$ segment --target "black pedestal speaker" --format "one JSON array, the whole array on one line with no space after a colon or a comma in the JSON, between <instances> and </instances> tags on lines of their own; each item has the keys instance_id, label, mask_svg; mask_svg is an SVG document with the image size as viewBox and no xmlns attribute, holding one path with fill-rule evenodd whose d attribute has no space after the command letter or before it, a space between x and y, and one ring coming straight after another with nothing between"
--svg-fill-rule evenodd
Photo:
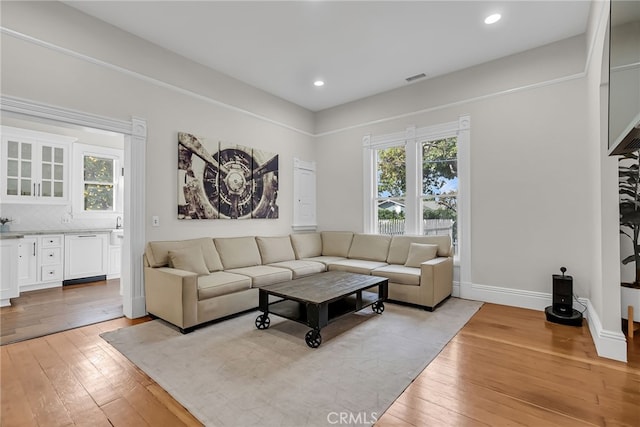
<instances>
[{"instance_id":1,"label":"black pedestal speaker","mask_svg":"<svg viewBox=\"0 0 640 427\"><path fill-rule=\"evenodd\" d=\"M553 284L552 299L552 306L546 307L545 312L547 321L568 325L577 326L582 326L582 313L572 308L573 302L573 280L572 276L565 276L566 268L561 266L562 275L552 275Z\"/></svg>"},{"instance_id":2,"label":"black pedestal speaker","mask_svg":"<svg viewBox=\"0 0 640 427\"><path fill-rule=\"evenodd\" d=\"M570 315L572 310L573 290L573 280L572 276L565 276L564 274L565 268L562 275L552 275L553 287L552 304L552 311L559 316L566 316Z\"/></svg>"}]
</instances>

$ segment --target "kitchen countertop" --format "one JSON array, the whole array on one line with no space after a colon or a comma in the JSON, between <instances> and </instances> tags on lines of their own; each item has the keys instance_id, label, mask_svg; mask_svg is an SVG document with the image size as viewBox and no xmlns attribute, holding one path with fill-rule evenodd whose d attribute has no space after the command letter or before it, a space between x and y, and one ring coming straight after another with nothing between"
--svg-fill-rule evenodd
<instances>
[{"instance_id":1,"label":"kitchen countertop","mask_svg":"<svg viewBox=\"0 0 640 427\"><path fill-rule=\"evenodd\" d=\"M75 229L53 230L36 230L14 231L4 232L0 233L0 240L9 239L18 239L22 238L26 236L37 235L45 235L68 234L96 233L109 233L115 229L111 228L100 228L98 229Z\"/></svg>"}]
</instances>

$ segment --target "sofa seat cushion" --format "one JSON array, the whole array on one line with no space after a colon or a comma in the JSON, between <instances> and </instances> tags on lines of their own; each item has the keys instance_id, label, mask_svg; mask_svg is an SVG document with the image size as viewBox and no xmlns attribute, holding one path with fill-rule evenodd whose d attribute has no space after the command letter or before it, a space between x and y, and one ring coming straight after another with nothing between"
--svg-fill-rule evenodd
<instances>
[{"instance_id":1,"label":"sofa seat cushion","mask_svg":"<svg viewBox=\"0 0 640 427\"><path fill-rule=\"evenodd\" d=\"M326 271L326 265L320 262L301 260L292 260L269 264L271 266L285 268L289 269L292 271L294 279Z\"/></svg>"},{"instance_id":2,"label":"sofa seat cushion","mask_svg":"<svg viewBox=\"0 0 640 427\"><path fill-rule=\"evenodd\" d=\"M198 300L203 300L216 297L223 295L246 290L251 289L251 278L247 276L221 271L201 276L197 279L198 295Z\"/></svg>"},{"instance_id":3,"label":"sofa seat cushion","mask_svg":"<svg viewBox=\"0 0 640 427\"><path fill-rule=\"evenodd\" d=\"M382 267L386 266L387 264L383 262L375 261L362 260L352 259L346 259L344 260L338 261L330 263L327 267L329 271L345 271L354 273L361 274L369 275L372 270Z\"/></svg>"},{"instance_id":4,"label":"sofa seat cushion","mask_svg":"<svg viewBox=\"0 0 640 427\"><path fill-rule=\"evenodd\" d=\"M388 278L390 282L398 284L407 285L418 286L420 285L421 269L414 267L408 267L401 265L397 265L389 265L376 269L371 272L371 275Z\"/></svg>"},{"instance_id":5,"label":"sofa seat cushion","mask_svg":"<svg viewBox=\"0 0 640 427\"><path fill-rule=\"evenodd\" d=\"M315 257L311 257L302 259L305 261L309 261L318 262L323 264L326 266L331 263L344 260L348 258L345 257L335 256L319 256Z\"/></svg>"},{"instance_id":6,"label":"sofa seat cushion","mask_svg":"<svg viewBox=\"0 0 640 427\"><path fill-rule=\"evenodd\" d=\"M239 274L247 276L251 278L251 288L258 288L267 285L292 280L293 275L291 269L269 266L264 266L260 265L258 266L246 267L227 270L227 272Z\"/></svg>"}]
</instances>

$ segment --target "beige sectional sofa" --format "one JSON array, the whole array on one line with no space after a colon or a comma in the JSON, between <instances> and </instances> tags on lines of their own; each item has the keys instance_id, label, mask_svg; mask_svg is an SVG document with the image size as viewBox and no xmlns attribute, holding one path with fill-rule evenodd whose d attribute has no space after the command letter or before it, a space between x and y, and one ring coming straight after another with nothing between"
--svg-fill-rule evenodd
<instances>
[{"instance_id":1,"label":"beige sectional sofa","mask_svg":"<svg viewBox=\"0 0 640 427\"><path fill-rule=\"evenodd\" d=\"M179 327L182 332L187 332L197 325L258 307L258 287L334 270L385 277L389 279L389 299L421 306L431 310L451 295L453 279L453 256L450 236L385 236L336 231L314 232L271 237L200 238L191 240L149 242L145 250L144 261L146 304L147 312Z\"/></svg>"}]
</instances>

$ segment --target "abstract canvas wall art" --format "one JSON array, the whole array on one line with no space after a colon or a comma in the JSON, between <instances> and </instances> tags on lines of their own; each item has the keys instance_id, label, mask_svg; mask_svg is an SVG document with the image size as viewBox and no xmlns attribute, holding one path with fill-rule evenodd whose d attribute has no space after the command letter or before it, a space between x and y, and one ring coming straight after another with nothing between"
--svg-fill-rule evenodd
<instances>
[{"instance_id":1,"label":"abstract canvas wall art","mask_svg":"<svg viewBox=\"0 0 640 427\"><path fill-rule=\"evenodd\" d=\"M278 218L277 196L278 192L278 155L273 153L244 146L215 141L211 142L202 137L181 131L178 135L178 219L237 219L260 218Z\"/></svg>"}]
</instances>

